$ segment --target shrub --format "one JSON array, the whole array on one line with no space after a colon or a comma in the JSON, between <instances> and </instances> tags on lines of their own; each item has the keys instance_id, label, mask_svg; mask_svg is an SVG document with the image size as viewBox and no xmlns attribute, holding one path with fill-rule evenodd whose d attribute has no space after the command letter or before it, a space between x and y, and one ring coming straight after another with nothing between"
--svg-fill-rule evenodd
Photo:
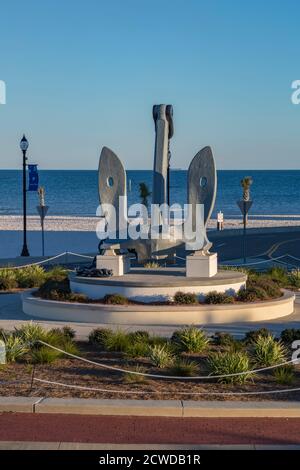
<instances>
[{"instance_id":1,"label":"shrub","mask_svg":"<svg viewBox=\"0 0 300 470\"><path fill-rule=\"evenodd\" d=\"M236 384L234 383L242 384L249 380L253 374L247 373L250 369L250 363L249 358L247 354L242 352L218 352L213 354L208 358L207 362L209 370L212 375L224 375L231 374L244 373L241 375L235 375L228 377L221 377L217 380L220 382L225 383Z\"/></svg>"},{"instance_id":2,"label":"shrub","mask_svg":"<svg viewBox=\"0 0 300 470\"><path fill-rule=\"evenodd\" d=\"M292 328L290 329L286 329L281 332L281 340L287 345L292 345L293 341L300 340L300 329L296 329Z\"/></svg>"},{"instance_id":3,"label":"shrub","mask_svg":"<svg viewBox=\"0 0 300 470\"><path fill-rule=\"evenodd\" d=\"M35 345L39 340L46 341L47 341L47 333L45 329L43 328L38 324L31 321L25 324L18 328L15 328L15 332L14 335L22 340L22 342L30 346L31 347Z\"/></svg>"},{"instance_id":4,"label":"shrub","mask_svg":"<svg viewBox=\"0 0 300 470\"><path fill-rule=\"evenodd\" d=\"M175 293L174 298L174 302L178 304L196 304L198 303L198 299L196 294L194 293L187 293L179 291Z\"/></svg>"},{"instance_id":5,"label":"shrub","mask_svg":"<svg viewBox=\"0 0 300 470\"><path fill-rule=\"evenodd\" d=\"M250 344L256 341L260 336L263 337L267 337L271 335L271 333L269 329L263 327L256 330L251 330L246 333L244 339L244 341L246 344Z\"/></svg>"},{"instance_id":6,"label":"shrub","mask_svg":"<svg viewBox=\"0 0 300 470\"><path fill-rule=\"evenodd\" d=\"M282 385L290 385L294 382L295 378L295 374L294 367L290 364L274 369L273 374L276 380L276 382Z\"/></svg>"},{"instance_id":7,"label":"shrub","mask_svg":"<svg viewBox=\"0 0 300 470\"><path fill-rule=\"evenodd\" d=\"M198 365L195 361L184 358L177 358L174 364L170 369L170 373L175 376L184 376L191 377L197 375L198 371Z\"/></svg>"},{"instance_id":8,"label":"shrub","mask_svg":"<svg viewBox=\"0 0 300 470\"><path fill-rule=\"evenodd\" d=\"M103 298L104 303L109 304L124 305L128 304L128 299L124 296L120 294L107 294L106 296L105 294L104 300Z\"/></svg>"},{"instance_id":9,"label":"shrub","mask_svg":"<svg viewBox=\"0 0 300 470\"><path fill-rule=\"evenodd\" d=\"M67 296L71 293L69 281L67 278L58 280L49 278L40 287L36 294L42 298L52 300L65 300Z\"/></svg>"},{"instance_id":10,"label":"shrub","mask_svg":"<svg viewBox=\"0 0 300 470\"><path fill-rule=\"evenodd\" d=\"M150 346L148 350L148 356L151 361L153 365L159 368L164 368L169 366L173 363L174 359L174 357L170 349L167 344L163 344L165 345L158 345Z\"/></svg>"},{"instance_id":11,"label":"shrub","mask_svg":"<svg viewBox=\"0 0 300 470\"><path fill-rule=\"evenodd\" d=\"M299 289L300 287L300 271L298 270L293 270L288 276L290 286L294 288Z\"/></svg>"},{"instance_id":12,"label":"shrub","mask_svg":"<svg viewBox=\"0 0 300 470\"><path fill-rule=\"evenodd\" d=\"M289 279L288 272L286 269L280 266L274 266L267 270L267 275L274 281L279 285L283 287L288 284Z\"/></svg>"},{"instance_id":13,"label":"shrub","mask_svg":"<svg viewBox=\"0 0 300 470\"><path fill-rule=\"evenodd\" d=\"M128 335L131 341L136 342L143 342L148 343L150 339L150 336L148 331L140 330L136 330L138 331L130 332Z\"/></svg>"},{"instance_id":14,"label":"shrub","mask_svg":"<svg viewBox=\"0 0 300 470\"><path fill-rule=\"evenodd\" d=\"M136 358L141 357L147 357L149 348L149 346L147 342L137 341L132 343L131 344L130 342L126 348L126 355L130 357Z\"/></svg>"},{"instance_id":15,"label":"shrub","mask_svg":"<svg viewBox=\"0 0 300 470\"><path fill-rule=\"evenodd\" d=\"M279 285L271 279L265 276L260 276L251 284L255 287L259 287L263 289L265 291L269 298L273 299L274 298L278 298L283 295Z\"/></svg>"},{"instance_id":16,"label":"shrub","mask_svg":"<svg viewBox=\"0 0 300 470\"><path fill-rule=\"evenodd\" d=\"M52 363L58 359L61 355L61 353L46 346L42 346L41 348L37 349L32 349L30 354L32 362L38 364L48 364Z\"/></svg>"},{"instance_id":17,"label":"shrub","mask_svg":"<svg viewBox=\"0 0 300 470\"><path fill-rule=\"evenodd\" d=\"M41 266L35 265L34 266L30 266L20 269L16 270L16 277L19 288L27 288L40 287L45 280L46 276L45 270Z\"/></svg>"},{"instance_id":18,"label":"shrub","mask_svg":"<svg viewBox=\"0 0 300 470\"><path fill-rule=\"evenodd\" d=\"M236 298L237 301L242 302L254 302L258 300L257 294L255 290L253 289L241 288L238 292Z\"/></svg>"},{"instance_id":19,"label":"shrub","mask_svg":"<svg viewBox=\"0 0 300 470\"><path fill-rule=\"evenodd\" d=\"M113 331L110 329L102 328L98 328L91 331L88 338L89 342L90 343L97 346L104 351L107 338L113 334Z\"/></svg>"},{"instance_id":20,"label":"shrub","mask_svg":"<svg viewBox=\"0 0 300 470\"><path fill-rule=\"evenodd\" d=\"M161 267L160 266L158 262L153 261L149 261L144 264L144 268L152 269L156 269Z\"/></svg>"},{"instance_id":21,"label":"shrub","mask_svg":"<svg viewBox=\"0 0 300 470\"><path fill-rule=\"evenodd\" d=\"M79 293L75 293L71 292L71 293L66 295L65 300L71 302L83 303L87 303L88 301L88 297L84 294Z\"/></svg>"},{"instance_id":22,"label":"shrub","mask_svg":"<svg viewBox=\"0 0 300 470\"><path fill-rule=\"evenodd\" d=\"M64 341L56 346L63 350L64 352L78 356L80 352L77 346L72 340L68 339L64 339ZM68 356L62 353L59 353L61 357L66 357Z\"/></svg>"},{"instance_id":23,"label":"shrub","mask_svg":"<svg viewBox=\"0 0 300 470\"><path fill-rule=\"evenodd\" d=\"M105 337L104 338L103 342L104 350L114 352L125 352L129 349L130 345L130 339L128 335L124 331L120 330L117 330L112 332Z\"/></svg>"},{"instance_id":24,"label":"shrub","mask_svg":"<svg viewBox=\"0 0 300 470\"><path fill-rule=\"evenodd\" d=\"M192 353L199 353L205 350L209 342L209 338L206 335L204 331L200 329L193 326L189 326L181 329L173 333L171 340L181 351Z\"/></svg>"},{"instance_id":25,"label":"shrub","mask_svg":"<svg viewBox=\"0 0 300 470\"><path fill-rule=\"evenodd\" d=\"M75 339L76 335L76 331L69 326L67 325L62 328L63 335L67 338L72 340Z\"/></svg>"},{"instance_id":26,"label":"shrub","mask_svg":"<svg viewBox=\"0 0 300 470\"><path fill-rule=\"evenodd\" d=\"M147 381L146 377L142 375L135 374L131 372L128 372L124 373L124 381L128 383L146 383ZM136 365L132 370L135 372L142 373L146 372L144 367L140 365Z\"/></svg>"},{"instance_id":27,"label":"shrub","mask_svg":"<svg viewBox=\"0 0 300 470\"><path fill-rule=\"evenodd\" d=\"M170 348L170 342L168 338L156 335L152 335L154 336L149 336L148 344L151 346L158 345L162 346L163 345L168 345Z\"/></svg>"},{"instance_id":28,"label":"shrub","mask_svg":"<svg viewBox=\"0 0 300 470\"><path fill-rule=\"evenodd\" d=\"M49 270L46 274L46 277L48 280L57 281L57 282L65 280L68 278L68 270L65 268L61 266L55 266Z\"/></svg>"},{"instance_id":29,"label":"shrub","mask_svg":"<svg viewBox=\"0 0 300 470\"><path fill-rule=\"evenodd\" d=\"M265 337L260 335L253 344L253 355L256 362L258 366L265 367L272 366L284 362L286 358L286 350L284 346L280 341L276 341L272 335Z\"/></svg>"},{"instance_id":30,"label":"shrub","mask_svg":"<svg viewBox=\"0 0 300 470\"><path fill-rule=\"evenodd\" d=\"M16 270L14 270L6 268L1 268L0 271L0 290L8 290L13 289L17 287Z\"/></svg>"},{"instance_id":31,"label":"shrub","mask_svg":"<svg viewBox=\"0 0 300 470\"><path fill-rule=\"evenodd\" d=\"M14 362L22 357L28 352L28 348L24 343L21 338L15 336L11 334L12 335L5 336L4 339L6 351L6 358L7 362Z\"/></svg>"},{"instance_id":32,"label":"shrub","mask_svg":"<svg viewBox=\"0 0 300 470\"><path fill-rule=\"evenodd\" d=\"M0 328L0 340L4 340L5 336L5 331L1 326Z\"/></svg>"},{"instance_id":33,"label":"shrub","mask_svg":"<svg viewBox=\"0 0 300 470\"><path fill-rule=\"evenodd\" d=\"M234 303L235 299L232 295L227 295L229 294L225 293L214 291L210 291L205 297L205 303L208 304L229 304Z\"/></svg>"},{"instance_id":34,"label":"shrub","mask_svg":"<svg viewBox=\"0 0 300 470\"><path fill-rule=\"evenodd\" d=\"M216 332L214 336L212 338L215 345L223 347L229 350L230 351L235 352L239 351L243 349L244 343L241 341L234 338L231 334L223 332Z\"/></svg>"}]
</instances>

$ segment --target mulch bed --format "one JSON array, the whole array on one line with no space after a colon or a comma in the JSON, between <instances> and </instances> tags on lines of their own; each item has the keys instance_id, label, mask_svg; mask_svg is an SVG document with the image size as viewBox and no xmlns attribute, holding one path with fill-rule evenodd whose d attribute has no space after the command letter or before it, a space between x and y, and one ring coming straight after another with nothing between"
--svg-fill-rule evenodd
<instances>
[{"instance_id":1,"label":"mulch bed","mask_svg":"<svg viewBox=\"0 0 300 470\"><path fill-rule=\"evenodd\" d=\"M181 380L145 378L143 382L128 382L125 375L120 372L112 371L72 358L62 358L51 364L38 364L34 367L26 362L10 364L0 367L0 396L35 396L65 398L75 397L80 398L124 399L195 400L227 400L264 401L271 400L300 401L300 391L287 393L280 393L261 395L232 395L218 396L211 393L246 392L255 392L300 388L300 365L296 366L295 380L292 385L279 385L273 376L271 371L264 373L258 373L254 380L242 385L236 385L222 384L212 380ZM127 359L120 353L113 353L101 352L87 343L80 342L79 347L81 356L111 366L134 370L137 364L144 367L146 372L157 374L167 375L166 370L154 368L147 359ZM34 377L51 381L86 387L93 387L108 390L104 391L80 390L32 381L33 370L34 368ZM203 356L195 355L189 356L192 360L199 361L199 375L208 375L203 365ZM208 395L191 395L196 392L208 392ZM177 393L184 391L184 395Z\"/></svg>"}]
</instances>

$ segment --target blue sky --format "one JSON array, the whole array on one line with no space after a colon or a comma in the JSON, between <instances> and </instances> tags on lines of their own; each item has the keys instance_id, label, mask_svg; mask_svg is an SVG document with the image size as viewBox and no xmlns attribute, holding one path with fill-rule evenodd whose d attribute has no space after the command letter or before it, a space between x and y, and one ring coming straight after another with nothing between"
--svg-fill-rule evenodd
<instances>
[{"instance_id":1,"label":"blue sky","mask_svg":"<svg viewBox=\"0 0 300 470\"><path fill-rule=\"evenodd\" d=\"M121 158L128 169L152 168L154 131L151 105L170 102L174 107L175 136L172 140L172 166L186 168L197 151L207 144L213 147L218 169L253 169L300 168L300 107L291 104L291 82L300 78L299 41L300 3L293 0L282 1L200 0L65 0L23 1L12 0L0 3L0 79L7 83L7 105L0 105L0 168L20 168L19 140L24 131L30 141L30 158L44 168L96 169L101 148L105 145L111 147Z\"/></svg>"}]
</instances>

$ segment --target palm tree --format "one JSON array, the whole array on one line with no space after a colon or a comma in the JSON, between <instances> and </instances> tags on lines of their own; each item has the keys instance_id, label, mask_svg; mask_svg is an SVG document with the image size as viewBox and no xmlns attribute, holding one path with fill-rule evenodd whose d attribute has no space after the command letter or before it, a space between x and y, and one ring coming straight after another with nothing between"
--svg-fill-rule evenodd
<instances>
[{"instance_id":1,"label":"palm tree","mask_svg":"<svg viewBox=\"0 0 300 470\"><path fill-rule=\"evenodd\" d=\"M151 196L152 193L150 192L148 187L146 183L143 182L139 184L139 188L141 203L147 207L148 209L148 197Z\"/></svg>"},{"instance_id":2,"label":"palm tree","mask_svg":"<svg viewBox=\"0 0 300 470\"><path fill-rule=\"evenodd\" d=\"M253 182L253 180L251 176L245 176L241 181L241 185L243 189L243 200L246 201L250 201L250 188Z\"/></svg>"}]
</instances>

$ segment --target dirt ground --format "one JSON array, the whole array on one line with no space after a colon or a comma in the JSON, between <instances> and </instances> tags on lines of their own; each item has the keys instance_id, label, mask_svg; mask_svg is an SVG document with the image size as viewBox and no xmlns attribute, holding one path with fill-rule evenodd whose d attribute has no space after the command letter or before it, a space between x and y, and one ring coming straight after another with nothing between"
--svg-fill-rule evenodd
<instances>
[{"instance_id":1,"label":"dirt ground","mask_svg":"<svg viewBox=\"0 0 300 470\"><path fill-rule=\"evenodd\" d=\"M62 358L51 364L38 364L34 366L26 362L10 364L0 367L0 396L36 396L66 398L70 397L85 398L127 399L210 400L287 400L300 401L300 366L296 366L295 381L290 385L281 385L277 383L271 371L256 374L255 378L242 385L236 384L232 385L219 383L215 380L202 380L139 378L132 380L132 374L128 380L128 375L121 372L104 369L98 366L86 363L80 360L71 358ZM100 351L86 343L78 343L80 348L80 356L103 364L128 370L135 370L137 363L146 373L166 375L171 373L163 369L154 368L147 359L127 359L120 353L109 353ZM94 388L102 390L84 390L39 382L35 379L40 379L83 387ZM208 375L204 365L203 356L195 355L187 356L199 363L199 375ZM286 393L273 393L260 395L256 392L278 391L291 388L299 388L299 391ZM254 395L241 394L231 395L227 393L250 392ZM219 393L227 394L220 397ZM202 393L195 396L194 393Z\"/></svg>"}]
</instances>

